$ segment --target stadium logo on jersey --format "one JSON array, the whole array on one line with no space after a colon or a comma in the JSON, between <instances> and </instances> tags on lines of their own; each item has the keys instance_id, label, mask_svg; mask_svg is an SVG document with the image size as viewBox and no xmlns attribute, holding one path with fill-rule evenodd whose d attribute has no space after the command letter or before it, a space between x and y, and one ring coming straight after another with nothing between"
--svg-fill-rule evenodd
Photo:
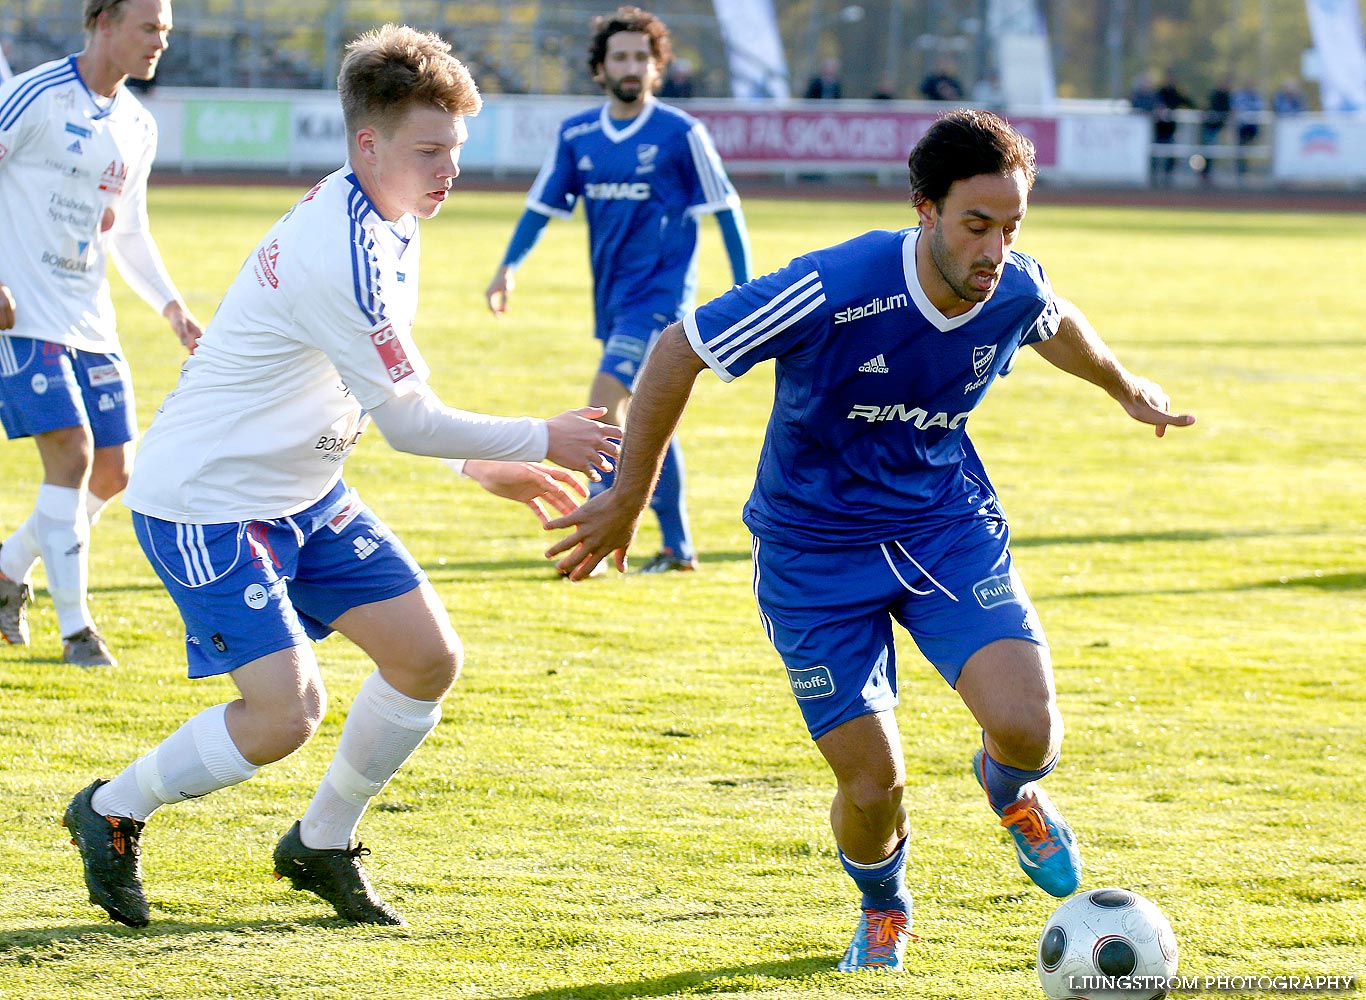
<instances>
[{"instance_id":1,"label":"stadium logo on jersey","mask_svg":"<svg viewBox=\"0 0 1366 1000\"><path fill-rule=\"evenodd\" d=\"M635 172L641 174L652 172L655 168L655 161L658 155L659 147L654 144L642 144L637 147L638 165Z\"/></svg>"},{"instance_id":2,"label":"stadium logo on jersey","mask_svg":"<svg viewBox=\"0 0 1366 1000\"><path fill-rule=\"evenodd\" d=\"M589 155L585 154L578 160L577 167L579 171L584 172L590 171L593 169L594 165Z\"/></svg>"},{"instance_id":3,"label":"stadium logo on jersey","mask_svg":"<svg viewBox=\"0 0 1366 1000\"><path fill-rule=\"evenodd\" d=\"M63 131L81 138L88 139L92 137L93 133L91 129L67 121Z\"/></svg>"},{"instance_id":4,"label":"stadium logo on jersey","mask_svg":"<svg viewBox=\"0 0 1366 1000\"><path fill-rule=\"evenodd\" d=\"M899 294L883 298L876 298L864 305L851 307L835 313L834 324L840 324L876 315L887 311L906 307L909 303L908 295Z\"/></svg>"},{"instance_id":5,"label":"stadium logo on jersey","mask_svg":"<svg viewBox=\"0 0 1366 1000\"><path fill-rule=\"evenodd\" d=\"M259 248L257 252L257 266L253 269L260 285L268 284L273 288L279 288L279 280L275 268L280 254L278 240L274 240L268 246Z\"/></svg>"},{"instance_id":6,"label":"stadium logo on jersey","mask_svg":"<svg viewBox=\"0 0 1366 1000\"><path fill-rule=\"evenodd\" d=\"M122 194L127 176L127 166L114 159L109 164L102 173L99 185L100 190L116 195Z\"/></svg>"},{"instance_id":7,"label":"stadium logo on jersey","mask_svg":"<svg viewBox=\"0 0 1366 1000\"><path fill-rule=\"evenodd\" d=\"M973 592L980 606L984 609L989 609L999 605L1018 601L1011 575L1000 575L986 578L973 585Z\"/></svg>"},{"instance_id":8,"label":"stadium logo on jersey","mask_svg":"<svg viewBox=\"0 0 1366 1000\"><path fill-rule=\"evenodd\" d=\"M644 201L650 199L651 189L647 182L623 183L613 183L597 183L585 185L585 194L587 198L595 200L621 200Z\"/></svg>"},{"instance_id":9,"label":"stadium logo on jersey","mask_svg":"<svg viewBox=\"0 0 1366 1000\"><path fill-rule=\"evenodd\" d=\"M881 353L858 367L858 371L866 373L889 373L889 368L887 367L884 355Z\"/></svg>"},{"instance_id":10,"label":"stadium logo on jersey","mask_svg":"<svg viewBox=\"0 0 1366 1000\"><path fill-rule=\"evenodd\" d=\"M925 430L933 428L956 429L970 416L970 411L953 414L942 411L932 414L925 410L917 407L908 407L902 403L884 405L855 405L847 415L847 419L862 419L872 423L897 421L913 423L918 430Z\"/></svg>"},{"instance_id":11,"label":"stadium logo on jersey","mask_svg":"<svg viewBox=\"0 0 1366 1000\"><path fill-rule=\"evenodd\" d=\"M811 668L793 669L788 667L787 671L790 685L794 695L799 700L808 700L827 697L835 693L836 687L831 671L827 666L819 665Z\"/></svg>"},{"instance_id":12,"label":"stadium logo on jersey","mask_svg":"<svg viewBox=\"0 0 1366 1000\"><path fill-rule=\"evenodd\" d=\"M402 342L390 323L371 333L370 338L387 370L392 383L397 383L414 373L413 365L407 357Z\"/></svg>"}]
</instances>

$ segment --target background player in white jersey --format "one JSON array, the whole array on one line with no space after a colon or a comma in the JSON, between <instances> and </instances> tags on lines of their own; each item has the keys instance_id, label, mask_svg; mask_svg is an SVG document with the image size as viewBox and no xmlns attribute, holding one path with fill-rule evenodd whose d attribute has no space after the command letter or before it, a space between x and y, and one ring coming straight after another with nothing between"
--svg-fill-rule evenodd
<instances>
[{"instance_id":1,"label":"background player in white jersey","mask_svg":"<svg viewBox=\"0 0 1366 1000\"><path fill-rule=\"evenodd\" d=\"M395 449L450 459L469 458L462 470L493 493L565 512L574 508L571 472L538 464L542 457L591 476L608 468L620 428L598 422L602 410L588 407L544 420L494 417L446 408L426 384L427 368L412 339L420 249L418 220L433 217L447 198L467 134L465 116L477 113L482 101L468 72L438 36L388 24L351 42L338 77L350 162L318 183L265 236L244 264L148 433L126 497L142 549L182 611L190 676L231 675L241 698L202 712L110 781L96 780L73 798L63 819L80 851L90 898L120 922L142 926L150 915L141 883L139 835L154 809L239 783L308 741L324 715L326 694L309 640L338 631L358 644L377 664L348 712L335 758L306 811L275 847L275 873L331 902L344 919L395 925L403 918L376 896L361 865L355 830L366 807L439 721L441 700L460 670L462 648L436 592L406 550L342 479L343 462L371 419Z\"/></svg>"},{"instance_id":2,"label":"background player in white jersey","mask_svg":"<svg viewBox=\"0 0 1366 1000\"><path fill-rule=\"evenodd\" d=\"M608 96L608 102L564 120L549 157L527 196L527 209L515 229L503 261L485 291L495 316L507 310L514 270L529 253L550 218L567 218L582 199L588 223L595 312L595 336L603 342L603 355L590 387L589 403L606 407L608 419L622 425L643 359L660 331L690 308L695 297L699 215L714 212L720 226L735 282L743 283L750 275L749 251L739 199L702 123L654 98L672 54L669 30L657 17L636 7L622 7L612 15L595 18L589 48L589 70ZM662 550L642 567L643 573L696 569L697 561L686 509L683 456L678 442L672 439L651 502L662 533ZM591 487L596 493L610 485L610 476Z\"/></svg>"},{"instance_id":3,"label":"background player in white jersey","mask_svg":"<svg viewBox=\"0 0 1366 1000\"><path fill-rule=\"evenodd\" d=\"M549 526L576 529L548 550L576 580L614 550L620 570L664 448L700 372L708 366L727 382L766 358L776 360L775 403L745 519L754 536L755 590L765 631L782 656L794 696L838 784L830 815L843 866L862 893L860 922L839 968L900 968L911 925L911 898L904 879L910 825L903 799L905 772L896 721L897 673L891 621L899 621L982 726L982 744L972 763L991 807L1014 839L1020 866L1047 893L1068 896L1080 883L1081 859L1069 827L1038 785L1058 761L1062 732L1046 638L1010 557L1008 526L994 490L966 434L965 423L995 378L1010 371L1022 346L1031 346L1053 365L1102 387L1135 419L1164 429L1194 423L1193 416L1172 414L1162 388L1125 370L1076 306L1055 296L1038 262L1014 251L1035 173L1033 146L1000 119L986 112L958 111L937 120L909 155L910 187L921 226L896 232L877 231L807 255L698 309L664 332L640 380L614 488Z\"/></svg>"},{"instance_id":4,"label":"background player in white jersey","mask_svg":"<svg viewBox=\"0 0 1366 1000\"><path fill-rule=\"evenodd\" d=\"M172 21L170 0L86 0L83 11L88 43L82 53L37 67L0 86L0 291L0 419L10 439L33 436L44 468L33 514L0 545L0 634L13 645L30 641L26 615L31 570L41 554L64 646L63 659L84 666L113 665L114 659L95 627L86 604L88 534L102 507L126 486L136 433L133 386L119 344L105 269L111 254L131 287L166 318L181 343L192 350L201 330L165 270L149 230L145 191L158 136L154 119L124 84L128 78L151 79L167 46Z\"/></svg>"}]
</instances>

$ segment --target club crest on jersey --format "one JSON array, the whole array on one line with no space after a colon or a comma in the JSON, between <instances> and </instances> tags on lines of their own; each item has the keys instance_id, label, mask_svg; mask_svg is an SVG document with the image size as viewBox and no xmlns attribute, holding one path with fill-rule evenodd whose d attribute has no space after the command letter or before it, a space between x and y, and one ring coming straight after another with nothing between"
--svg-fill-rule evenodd
<instances>
[{"instance_id":1,"label":"club crest on jersey","mask_svg":"<svg viewBox=\"0 0 1366 1000\"><path fill-rule=\"evenodd\" d=\"M637 148L638 165L635 172L641 174L652 172L655 168L655 161L658 155L659 147L655 144L641 144Z\"/></svg>"},{"instance_id":2,"label":"club crest on jersey","mask_svg":"<svg viewBox=\"0 0 1366 1000\"><path fill-rule=\"evenodd\" d=\"M274 240L267 246L258 248L257 255L257 264L254 268L254 272L259 284L264 286L268 284L273 288L279 288L279 279L275 269L280 253L278 240Z\"/></svg>"},{"instance_id":3,"label":"club crest on jersey","mask_svg":"<svg viewBox=\"0 0 1366 1000\"><path fill-rule=\"evenodd\" d=\"M116 195L122 194L127 177L127 166L114 159L103 171L99 184L99 190Z\"/></svg>"},{"instance_id":4,"label":"club crest on jersey","mask_svg":"<svg viewBox=\"0 0 1366 1000\"><path fill-rule=\"evenodd\" d=\"M390 323L370 333L371 342L375 346L392 382L399 383L414 372L413 365L407 357L401 340Z\"/></svg>"},{"instance_id":5,"label":"club crest on jersey","mask_svg":"<svg viewBox=\"0 0 1366 1000\"><path fill-rule=\"evenodd\" d=\"M986 374L997 353L997 345L978 346L974 348L972 361L975 374L980 377Z\"/></svg>"}]
</instances>

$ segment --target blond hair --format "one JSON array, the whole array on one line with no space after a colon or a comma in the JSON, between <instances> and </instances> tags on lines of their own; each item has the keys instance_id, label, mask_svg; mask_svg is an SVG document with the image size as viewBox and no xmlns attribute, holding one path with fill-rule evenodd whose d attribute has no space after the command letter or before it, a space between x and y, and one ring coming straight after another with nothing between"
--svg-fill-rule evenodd
<instances>
[{"instance_id":1,"label":"blond hair","mask_svg":"<svg viewBox=\"0 0 1366 1000\"><path fill-rule=\"evenodd\" d=\"M348 135L368 125L389 135L413 106L432 106L455 115L470 116L478 114L483 104L475 83L467 68L450 53L451 45L435 34L392 23L365 32L348 44L338 78L338 89Z\"/></svg>"}]
</instances>

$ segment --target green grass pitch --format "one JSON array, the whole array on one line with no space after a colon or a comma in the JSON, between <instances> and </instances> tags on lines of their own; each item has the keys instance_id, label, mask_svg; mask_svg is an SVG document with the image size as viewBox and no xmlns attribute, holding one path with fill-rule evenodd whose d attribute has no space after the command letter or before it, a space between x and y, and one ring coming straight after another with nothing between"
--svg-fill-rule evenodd
<instances>
[{"instance_id":1,"label":"green grass pitch","mask_svg":"<svg viewBox=\"0 0 1366 1000\"><path fill-rule=\"evenodd\" d=\"M361 825L375 883L412 921L407 930L353 928L270 877L272 845L307 804L368 663L341 638L318 647L333 700L317 739L247 784L156 814L143 837L152 926L124 929L86 901L76 856L57 821L73 792L151 748L190 714L232 696L228 680L186 681L178 615L137 549L126 509L113 505L95 531L91 603L122 664L103 673L64 667L41 576L32 648L0 647L0 806L4 812L0 993L6 998L427 998L509 1000L708 997L801 1000L842 997L1036 998L1035 939L1055 902L1027 883L968 772L977 734L965 709L899 634L917 932L904 977L832 973L854 923L856 897L836 861L826 818L832 783L804 731L749 594L749 540L740 520L767 414L772 378L763 370L728 387L705 374L683 426L701 573L562 584L540 556L548 540L527 512L457 480L436 462L392 453L373 430L348 463L348 477L426 566L466 644L467 664L439 727ZM1103 395L1027 354L970 422L1014 526L1016 559L1050 635L1068 736L1050 791L1080 835L1088 887L1126 885L1154 899L1172 919L1188 976L1366 972L1366 759L1360 738L1366 711L1366 407L1366 266L1360 216L1038 206L1030 213L1019 248L1041 259L1059 292L1079 302L1130 368L1157 379L1200 423L1158 441ZM478 411L547 414L582 404L595 358L582 221L556 222L519 274L512 313L495 321L480 297L520 209L519 195L458 192L426 227L418 339L447 402ZM171 270L203 321L264 229L309 186L152 189L152 225ZM914 220L893 192L880 202L747 200L756 269L772 270L802 251ZM114 279L145 427L182 361L166 325ZM0 444L0 538L30 511L39 474L31 444ZM703 296L723 290L727 272L715 224L704 223ZM658 534L647 522L635 558L653 553Z\"/></svg>"}]
</instances>

